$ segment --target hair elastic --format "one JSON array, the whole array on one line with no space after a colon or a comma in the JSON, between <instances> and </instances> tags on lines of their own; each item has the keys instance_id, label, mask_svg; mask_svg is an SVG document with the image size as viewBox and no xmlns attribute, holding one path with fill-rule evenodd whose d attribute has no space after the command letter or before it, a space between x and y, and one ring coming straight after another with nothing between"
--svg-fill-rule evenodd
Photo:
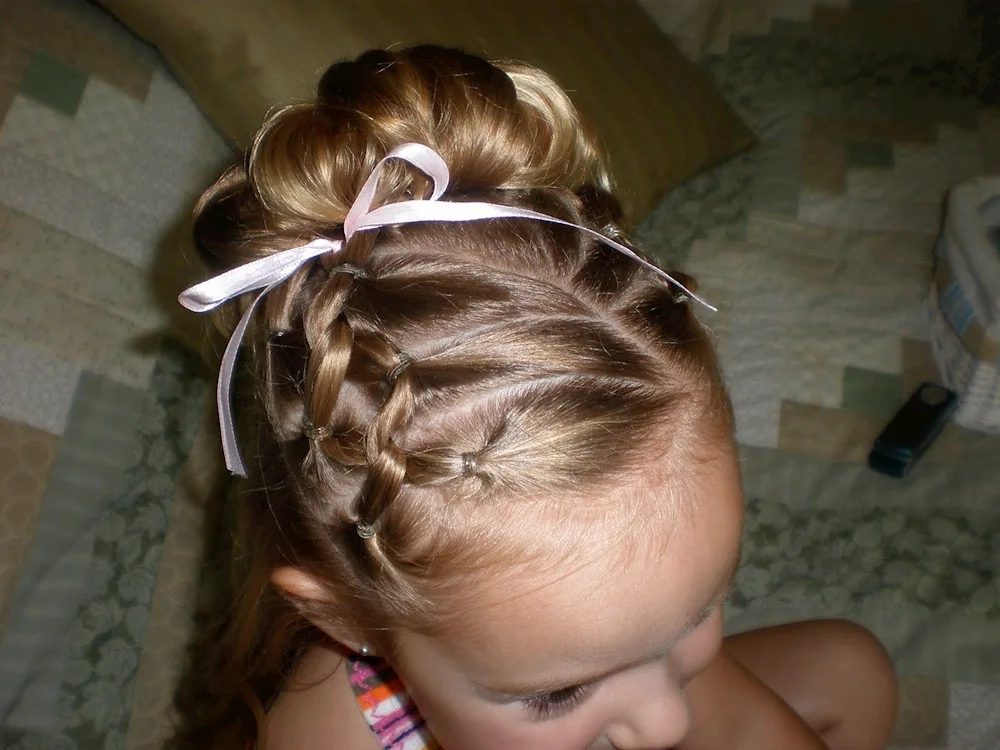
<instances>
[{"instance_id":1,"label":"hair elastic","mask_svg":"<svg viewBox=\"0 0 1000 750\"><path fill-rule=\"evenodd\" d=\"M373 538L375 535L375 527L367 522L361 521L356 522L356 532L361 539L367 540Z\"/></svg>"},{"instance_id":2,"label":"hair elastic","mask_svg":"<svg viewBox=\"0 0 1000 750\"><path fill-rule=\"evenodd\" d=\"M302 246L280 251L222 273L188 289L179 296L180 303L193 312L208 312L234 298L255 290L261 290L245 310L228 343L222 360L217 387L217 399L223 447L227 467L234 475L247 476L239 451L231 406L231 385L238 349L261 299L292 276L298 269L315 258L340 251L356 232L375 230L388 226L422 222L463 222L499 219L524 219L571 227L628 256L695 300L712 310L717 310L663 270L640 256L634 250L596 230L526 208L485 202L441 200L449 184L449 169L441 156L428 146L416 143L406 143L394 149L379 161L364 184L344 220L344 240L318 238ZM386 163L397 159L407 162L426 174L434 184L430 198L405 200L372 208L381 172ZM344 272L353 273L344 263Z\"/></svg>"},{"instance_id":3,"label":"hair elastic","mask_svg":"<svg viewBox=\"0 0 1000 750\"><path fill-rule=\"evenodd\" d=\"M331 432L329 426L324 426L318 427L313 424L311 420L307 416L303 429L303 433L310 441L322 441L326 439L330 436Z\"/></svg>"},{"instance_id":4,"label":"hair elastic","mask_svg":"<svg viewBox=\"0 0 1000 750\"><path fill-rule=\"evenodd\" d=\"M397 355L397 363L393 369L386 374L386 381L390 387L394 386L399 377L415 362L408 354L402 352Z\"/></svg>"},{"instance_id":5,"label":"hair elastic","mask_svg":"<svg viewBox=\"0 0 1000 750\"><path fill-rule=\"evenodd\" d=\"M474 476L478 470L478 465L476 455L470 452L462 453L461 459L462 465L462 476L467 477Z\"/></svg>"},{"instance_id":6,"label":"hair elastic","mask_svg":"<svg viewBox=\"0 0 1000 750\"><path fill-rule=\"evenodd\" d=\"M350 274L352 276L356 279L365 279L369 277L368 272L364 269L351 264L341 264L331 267L328 274L331 276L342 273Z\"/></svg>"}]
</instances>

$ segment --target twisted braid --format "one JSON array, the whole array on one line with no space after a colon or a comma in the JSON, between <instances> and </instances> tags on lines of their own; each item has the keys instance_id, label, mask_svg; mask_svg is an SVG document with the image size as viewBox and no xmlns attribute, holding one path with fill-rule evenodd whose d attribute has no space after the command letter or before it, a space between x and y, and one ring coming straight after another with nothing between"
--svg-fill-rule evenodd
<instances>
[{"instance_id":1,"label":"twisted braid","mask_svg":"<svg viewBox=\"0 0 1000 750\"><path fill-rule=\"evenodd\" d=\"M367 232L354 236L328 270L329 278L304 316L303 323L309 353L305 379L304 409L312 434L303 434L310 446L303 469L317 471L317 482L322 481L321 461L331 461L342 466L367 468L366 477L355 501L340 510L344 526L353 525L364 544L371 567L390 575L395 568L374 534L379 518L397 495L406 477L406 455L393 440L393 436L405 428L412 415L414 401L410 357L397 351L381 332L356 315L353 323L346 307L352 295L360 291L357 283L371 279L364 266L378 242L378 232ZM383 372L384 397L363 432L357 423L340 426L336 417L338 398L344 388L352 359L359 371L367 372L370 385L374 373Z\"/></svg>"},{"instance_id":2,"label":"twisted braid","mask_svg":"<svg viewBox=\"0 0 1000 750\"><path fill-rule=\"evenodd\" d=\"M373 527L395 498L403 484L407 471L407 458L405 452L394 442L393 437L405 428L413 415L414 398L413 375L408 366L408 360L404 358L387 375L388 395L376 418L369 426L365 436L365 448L369 469L367 481L362 494L358 520Z\"/></svg>"}]
</instances>

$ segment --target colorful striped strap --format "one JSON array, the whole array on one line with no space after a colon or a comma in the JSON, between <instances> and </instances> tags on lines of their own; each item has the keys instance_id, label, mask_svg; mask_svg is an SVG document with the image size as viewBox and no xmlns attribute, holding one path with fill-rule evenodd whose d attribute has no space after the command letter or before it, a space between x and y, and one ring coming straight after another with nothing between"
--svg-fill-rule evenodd
<instances>
[{"instance_id":1,"label":"colorful striped strap","mask_svg":"<svg viewBox=\"0 0 1000 750\"><path fill-rule=\"evenodd\" d=\"M350 682L358 703L369 726L375 734L384 750L440 750L440 745L434 740L402 683L387 662L366 660L353 656L349 658Z\"/></svg>"}]
</instances>

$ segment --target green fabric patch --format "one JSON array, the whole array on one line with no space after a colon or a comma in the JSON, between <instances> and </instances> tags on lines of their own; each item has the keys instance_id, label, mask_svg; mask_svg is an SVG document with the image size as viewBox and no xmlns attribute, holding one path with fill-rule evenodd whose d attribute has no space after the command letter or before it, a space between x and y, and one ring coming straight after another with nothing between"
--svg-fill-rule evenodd
<instances>
[{"instance_id":1,"label":"green fabric patch","mask_svg":"<svg viewBox=\"0 0 1000 750\"><path fill-rule=\"evenodd\" d=\"M87 81L87 75L51 57L43 52L36 52L24 72L20 86L21 93L57 111L72 117L76 115Z\"/></svg>"},{"instance_id":2,"label":"green fabric patch","mask_svg":"<svg viewBox=\"0 0 1000 750\"><path fill-rule=\"evenodd\" d=\"M900 376L883 373L855 367L847 366L844 370L842 384L842 408L851 412L879 417L889 417L898 409L902 401L903 390Z\"/></svg>"},{"instance_id":3,"label":"green fabric patch","mask_svg":"<svg viewBox=\"0 0 1000 750\"><path fill-rule=\"evenodd\" d=\"M868 169L891 169L894 165L894 154L892 144L883 142L853 142L847 144L847 161L849 167Z\"/></svg>"}]
</instances>

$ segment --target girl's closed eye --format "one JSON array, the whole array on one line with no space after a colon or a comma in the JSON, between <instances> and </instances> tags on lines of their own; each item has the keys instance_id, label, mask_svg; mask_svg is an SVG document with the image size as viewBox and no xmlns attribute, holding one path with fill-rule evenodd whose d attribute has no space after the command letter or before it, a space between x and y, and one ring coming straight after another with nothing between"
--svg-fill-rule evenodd
<instances>
[{"instance_id":1,"label":"girl's closed eye","mask_svg":"<svg viewBox=\"0 0 1000 750\"><path fill-rule=\"evenodd\" d=\"M562 716L571 712L576 708L589 696L592 685L578 685L551 692L522 698L521 703L530 710L536 719L542 721Z\"/></svg>"}]
</instances>

